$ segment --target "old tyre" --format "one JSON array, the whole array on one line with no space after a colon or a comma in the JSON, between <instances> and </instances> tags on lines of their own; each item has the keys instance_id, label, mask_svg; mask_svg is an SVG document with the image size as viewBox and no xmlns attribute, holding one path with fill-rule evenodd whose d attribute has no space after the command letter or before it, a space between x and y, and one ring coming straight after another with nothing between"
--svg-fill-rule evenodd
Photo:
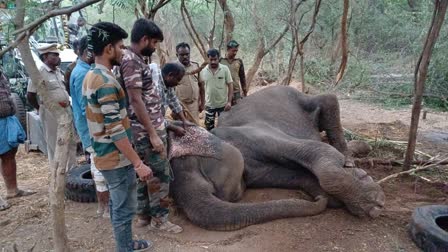
<instances>
[{"instance_id":1,"label":"old tyre","mask_svg":"<svg viewBox=\"0 0 448 252\"><path fill-rule=\"evenodd\" d=\"M410 233L411 237L418 246L424 251L448 251L448 205L430 205L421 207L415 209L412 216L412 220L410 226Z\"/></svg>"},{"instance_id":2,"label":"old tyre","mask_svg":"<svg viewBox=\"0 0 448 252\"><path fill-rule=\"evenodd\" d=\"M67 174L66 179L65 197L70 200L78 202L88 203L97 201L96 194L95 184L91 174L90 167L89 163L88 165L83 165L72 168Z\"/></svg>"},{"instance_id":3,"label":"old tyre","mask_svg":"<svg viewBox=\"0 0 448 252\"><path fill-rule=\"evenodd\" d=\"M11 93L12 98L14 102L16 110L16 116L20 122L24 130L26 131L26 108L22 100L18 94L16 93Z\"/></svg>"}]
</instances>

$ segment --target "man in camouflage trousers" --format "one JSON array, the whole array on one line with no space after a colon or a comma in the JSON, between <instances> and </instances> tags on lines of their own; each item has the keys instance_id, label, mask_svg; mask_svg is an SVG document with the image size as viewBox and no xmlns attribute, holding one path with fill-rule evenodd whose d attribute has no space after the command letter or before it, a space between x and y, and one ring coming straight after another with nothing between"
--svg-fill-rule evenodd
<instances>
[{"instance_id":1,"label":"man in camouflage trousers","mask_svg":"<svg viewBox=\"0 0 448 252\"><path fill-rule=\"evenodd\" d=\"M152 72L148 64L144 61L143 57L150 57L155 50L156 44L163 40L163 34L159 27L151 21L144 19L139 19L135 23L131 32L131 47L125 50L122 63L119 71L129 99L129 108L134 147L140 158L153 170L153 177L147 182L139 181L137 185L137 212L139 220L138 226L144 226L150 223L150 228L175 233L183 231L181 227L168 221L169 207L170 202L168 197L169 183L171 178L169 162L167 158L167 127L163 112L163 101L157 84L153 79ZM179 104L172 108L174 112L182 114L182 110Z\"/></svg>"}]
</instances>

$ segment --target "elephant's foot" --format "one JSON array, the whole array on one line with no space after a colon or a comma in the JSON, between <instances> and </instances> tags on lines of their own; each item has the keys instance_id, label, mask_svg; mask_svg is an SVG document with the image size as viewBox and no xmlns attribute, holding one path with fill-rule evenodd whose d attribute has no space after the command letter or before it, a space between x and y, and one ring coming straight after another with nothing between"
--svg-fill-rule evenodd
<instances>
[{"instance_id":1,"label":"elephant's foot","mask_svg":"<svg viewBox=\"0 0 448 252\"><path fill-rule=\"evenodd\" d=\"M381 188L364 170L355 168L346 168L333 173L326 179L320 181L323 189L343 202L351 213L358 216L363 216L378 217L381 212L385 202L385 195Z\"/></svg>"}]
</instances>

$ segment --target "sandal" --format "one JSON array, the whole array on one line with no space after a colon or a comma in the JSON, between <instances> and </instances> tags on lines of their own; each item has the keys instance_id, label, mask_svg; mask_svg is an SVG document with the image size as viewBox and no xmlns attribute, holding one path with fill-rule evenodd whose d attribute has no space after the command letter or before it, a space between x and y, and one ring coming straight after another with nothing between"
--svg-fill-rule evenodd
<instances>
[{"instance_id":1,"label":"sandal","mask_svg":"<svg viewBox=\"0 0 448 252\"><path fill-rule=\"evenodd\" d=\"M152 221L154 220L154 217L151 221L150 229L162 231L165 231L169 233L177 234L182 232L183 230L183 228L178 225L174 224L167 220L163 222Z\"/></svg>"},{"instance_id":2,"label":"sandal","mask_svg":"<svg viewBox=\"0 0 448 252\"><path fill-rule=\"evenodd\" d=\"M20 197L28 196L36 193L35 191L31 191L18 189L17 190L15 195L8 195L7 194L6 199L10 199Z\"/></svg>"},{"instance_id":3,"label":"sandal","mask_svg":"<svg viewBox=\"0 0 448 252\"><path fill-rule=\"evenodd\" d=\"M1 204L0 207L0 211L3 211L8 209L12 206L11 205L4 201L2 202L5 204Z\"/></svg>"},{"instance_id":4,"label":"sandal","mask_svg":"<svg viewBox=\"0 0 448 252\"><path fill-rule=\"evenodd\" d=\"M152 248L153 245L152 242L151 242L147 240L135 240L131 242L130 246L132 250L136 252L139 251L146 251Z\"/></svg>"}]
</instances>

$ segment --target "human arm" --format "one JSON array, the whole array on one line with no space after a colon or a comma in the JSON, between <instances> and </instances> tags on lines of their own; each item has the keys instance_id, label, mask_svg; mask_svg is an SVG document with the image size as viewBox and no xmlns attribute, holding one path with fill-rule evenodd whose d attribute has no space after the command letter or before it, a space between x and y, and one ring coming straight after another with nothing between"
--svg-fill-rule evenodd
<instances>
[{"instance_id":1,"label":"human arm","mask_svg":"<svg viewBox=\"0 0 448 252\"><path fill-rule=\"evenodd\" d=\"M187 121L184 115L182 107L179 100L176 95L175 90L174 88L168 88L167 95L167 101L170 108L177 117L180 118L183 123L183 128L187 127L186 126Z\"/></svg>"},{"instance_id":2,"label":"human arm","mask_svg":"<svg viewBox=\"0 0 448 252\"><path fill-rule=\"evenodd\" d=\"M241 63L239 71L239 75L241 87L243 91L243 95L244 97L247 96L247 91L248 93L246 82L244 66L242 60L240 60Z\"/></svg>"},{"instance_id":3,"label":"human arm","mask_svg":"<svg viewBox=\"0 0 448 252\"><path fill-rule=\"evenodd\" d=\"M228 83L227 82L228 88L228 99L224 110L227 111L231 109L231 103L233 96L233 86L232 82Z\"/></svg>"},{"instance_id":4,"label":"human arm","mask_svg":"<svg viewBox=\"0 0 448 252\"><path fill-rule=\"evenodd\" d=\"M204 110L205 106L205 86L203 81L198 81L199 89L199 95L200 93L199 102L199 112L202 112Z\"/></svg>"},{"instance_id":5,"label":"human arm","mask_svg":"<svg viewBox=\"0 0 448 252\"><path fill-rule=\"evenodd\" d=\"M227 111L231 109L231 104L233 97L233 81L230 72L231 71L227 68L226 67L225 80L228 87L228 97L227 102L225 106L224 110Z\"/></svg>"},{"instance_id":6,"label":"human arm","mask_svg":"<svg viewBox=\"0 0 448 252\"><path fill-rule=\"evenodd\" d=\"M170 123L169 123L167 127L167 130L170 131L174 132L176 136L177 136L181 137L185 135L186 131L185 129L186 125L186 123L183 124L183 127L176 126Z\"/></svg>"},{"instance_id":7,"label":"human arm","mask_svg":"<svg viewBox=\"0 0 448 252\"><path fill-rule=\"evenodd\" d=\"M120 113L120 107L118 101L118 93L116 87L112 85L105 85L97 90L97 97L101 112L104 116L104 120L105 132L114 143L118 150L133 164L134 168L142 181L147 180L152 176L152 172L150 168L144 164L132 147L123 124L123 119Z\"/></svg>"},{"instance_id":8,"label":"human arm","mask_svg":"<svg viewBox=\"0 0 448 252\"><path fill-rule=\"evenodd\" d=\"M37 110L39 110L39 104L37 100L37 94L32 92L27 92L27 99L30 105Z\"/></svg>"},{"instance_id":9,"label":"human arm","mask_svg":"<svg viewBox=\"0 0 448 252\"><path fill-rule=\"evenodd\" d=\"M153 176L152 171L147 165L145 165L138 155L134 150L128 138L122 138L122 139L115 141L114 144L125 157L130 160L134 167L134 169L138 175L140 180L144 181L148 180Z\"/></svg>"},{"instance_id":10,"label":"human arm","mask_svg":"<svg viewBox=\"0 0 448 252\"><path fill-rule=\"evenodd\" d=\"M35 86L31 80L29 80L29 82L27 86L27 100L30 105L38 111L40 106L37 99L37 90Z\"/></svg>"}]
</instances>

